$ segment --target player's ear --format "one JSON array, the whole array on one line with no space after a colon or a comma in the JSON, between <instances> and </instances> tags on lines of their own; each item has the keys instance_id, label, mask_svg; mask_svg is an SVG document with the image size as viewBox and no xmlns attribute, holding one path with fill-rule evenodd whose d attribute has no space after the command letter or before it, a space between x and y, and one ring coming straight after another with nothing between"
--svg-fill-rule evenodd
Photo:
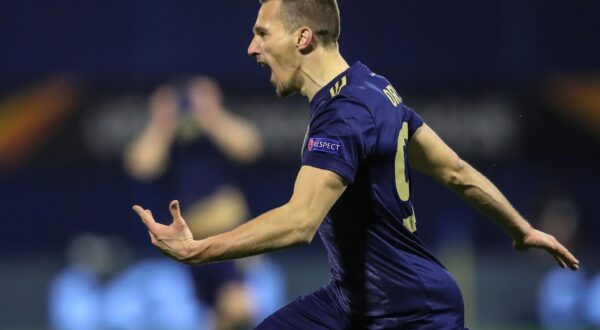
<instances>
[{"instance_id":1,"label":"player's ear","mask_svg":"<svg viewBox=\"0 0 600 330\"><path fill-rule=\"evenodd\" d=\"M307 27L301 27L296 34L296 45L300 52L304 54L310 53L314 49L316 45L316 41L314 37L313 33L311 29Z\"/></svg>"}]
</instances>

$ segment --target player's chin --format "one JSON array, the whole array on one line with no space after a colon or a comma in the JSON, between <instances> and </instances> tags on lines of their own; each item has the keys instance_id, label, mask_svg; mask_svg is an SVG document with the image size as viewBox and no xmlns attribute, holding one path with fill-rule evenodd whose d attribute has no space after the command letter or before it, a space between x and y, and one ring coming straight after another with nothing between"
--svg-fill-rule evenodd
<instances>
[{"instance_id":1,"label":"player's chin","mask_svg":"<svg viewBox=\"0 0 600 330\"><path fill-rule=\"evenodd\" d=\"M297 91L291 88L287 88L285 87L280 85L274 84L275 88L275 91L278 97L286 97L292 95Z\"/></svg>"}]
</instances>

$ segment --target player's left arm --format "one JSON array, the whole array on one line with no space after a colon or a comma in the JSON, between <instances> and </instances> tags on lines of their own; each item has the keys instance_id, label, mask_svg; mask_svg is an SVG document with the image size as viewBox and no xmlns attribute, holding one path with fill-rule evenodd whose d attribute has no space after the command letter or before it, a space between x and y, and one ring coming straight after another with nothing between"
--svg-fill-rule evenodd
<instances>
[{"instance_id":1,"label":"player's left arm","mask_svg":"<svg viewBox=\"0 0 600 330\"><path fill-rule=\"evenodd\" d=\"M269 211L227 232L200 240L194 240L188 227L180 213L178 201L171 202L170 208L173 219L172 224L168 226L155 222L151 212L137 205L133 207L147 227L153 244L166 254L181 262L190 263L202 263L232 259L244 257L281 249L292 246L311 242L319 226L330 209L345 190L347 185L339 175L331 171L309 166L302 166L298 174L291 199L284 205Z\"/></svg>"},{"instance_id":2,"label":"player's left arm","mask_svg":"<svg viewBox=\"0 0 600 330\"><path fill-rule=\"evenodd\" d=\"M462 159L449 147L445 144L437 134L424 123L413 135L408 145L409 159L411 167L434 178L454 192L476 209L491 219L506 231L512 237L514 247L519 250L525 250L531 247L544 249L554 256L559 265L564 268L569 267L574 270L578 269L579 261L559 242L552 236L533 228L510 203L494 184L483 175Z\"/></svg>"}]
</instances>

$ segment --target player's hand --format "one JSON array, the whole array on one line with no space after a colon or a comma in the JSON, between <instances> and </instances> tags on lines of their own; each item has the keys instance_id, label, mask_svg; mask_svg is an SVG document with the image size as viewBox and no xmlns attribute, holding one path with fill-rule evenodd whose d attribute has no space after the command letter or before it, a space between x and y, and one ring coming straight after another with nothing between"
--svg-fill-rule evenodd
<instances>
[{"instance_id":1,"label":"player's hand","mask_svg":"<svg viewBox=\"0 0 600 330\"><path fill-rule=\"evenodd\" d=\"M514 248L520 251L523 251L533 247L543 249L549 252L556 260L560 267L564 268L568 267L573 270L579 270L579 261L553 236L545 233L534 228L531 228L527 234L523 236L521 240L513 242Z\"/></svg>"},{"instance_id":2,"label":"player's hand","mask_svg":"<svg viewBox=\"0 0 600 330\"><path fill-rule=\"evenodd\" d=\"M170 210L173 220L171 224L167 226L156 222L153 217L151 211L143 208L137 205L133 205L133 210L137 213L148 229L152 243L164 253L173 258L179 261L188 263L194 254L194 242L192 234L189 228L180 213L179 202L175 200L170 203Z\"/></svg>"}]
</instances>

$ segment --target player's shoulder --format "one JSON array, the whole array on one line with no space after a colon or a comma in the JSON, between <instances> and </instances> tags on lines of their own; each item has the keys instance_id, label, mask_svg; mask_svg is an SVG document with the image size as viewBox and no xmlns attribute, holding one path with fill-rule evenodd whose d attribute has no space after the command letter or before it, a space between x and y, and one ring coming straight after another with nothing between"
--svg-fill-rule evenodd
<instances>
[{"instance_id":1,"label":"player's shoulder","mask_svg":"<svg viewBox=\"0 0 600 330\"><path fill-rule=\"evenodd\" d=\"M382 105L387 105L391 102L393 106L397 106L402 103L402 99L389 81L384 77L373 72L367 67L363 65L360 69L345 77L343 76L339 78L339 89L330 91L333 99L348 100L353 100L368 109L372 110ZM333 87L338 86L337 82Z\"/></svg>"},{"instance_id":2,"label":"player's shoulder","mask_svg":"<svg viewBox=\"0 0 600 330\"><path fill-rule=\"evenodd\" d=\"M380 110L384 108L395 108L402 107L402 99L388 80L384 77L375 73L362 63L358 62L353 65L345 72L334 79L326 88L327 100L321 110L319 114L325 113L339 117L369 116L374 120Z\"/></svg>"},{"instance_id":3,"label":"player's shoulder","mask_svg":"<svg viewBox=\"0 0 600 330\"><path fill-rule=\"evenodd\" d=\"M372 110L362 99L351 93L343 92L337 95L336 95L329 100L320 113L321 117L334 118L340 119L345 121L351 119L351 118L358 119L362 122L372 122Z\"/></svg>"}]
</instances>

